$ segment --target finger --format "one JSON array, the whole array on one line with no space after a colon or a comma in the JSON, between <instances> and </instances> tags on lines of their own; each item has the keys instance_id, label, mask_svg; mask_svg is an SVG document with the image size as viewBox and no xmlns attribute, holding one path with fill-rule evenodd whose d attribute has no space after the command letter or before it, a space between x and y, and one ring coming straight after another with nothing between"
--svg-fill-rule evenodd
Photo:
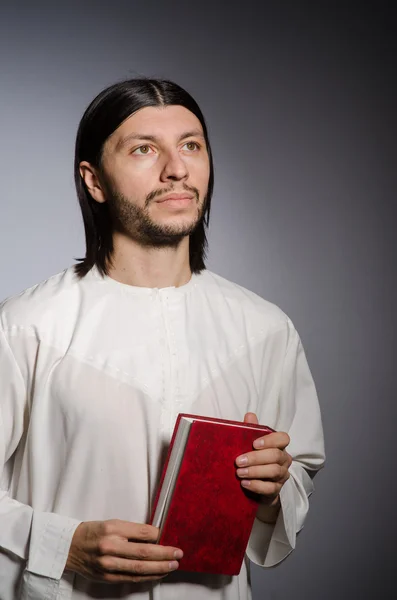
<instances>
[{"instance_id":1,"label":"finger","mask_svg":"<svg viewBox=\"0 0 397 600\"><path fill-rule=\"evenodd\" d=\"M289 435L285 432L276 432L267 434L256 439L253 444L254 448L258 449L263 448L270 448L274 447L284 449L290 444L290 439Z\"/></svg>"},{"instance_id":2,"label":"finger","mask_svg":"<svg viewBox=\"0 0 397 600\"><path fill-rule=\"evenodd\" d=\"M128 539L149 542L156 542L159 534L159 529L153 526L146 524L133 523L116 519L103 521L101 532L102 536L119 536Z\"/></svg>"},{"instance_id":3,"label":"finger","mask_svg":"<svg viewBox=\"0 0 397 600\"><path fill-rule=\"evenodd\" d=\"M289 477L288 469L286 465L273 464L264 466L263 465L240 469L237 469L237 475L242 479L259 479L264 480L264 479L276 482L285 482Z\"/></svg>"},{"instance_id":4,"label":"finger","mask_svg":"<svg viewBox=\"0 0 397 600\"><path fill-rule=\"evenodd\" d=\"M168 576L167 575L155 576L132 576L127 574L121 573L105 573L100 580L106 583L142 583L160 580Z\"/></svg>"},{"instance_id":5,"label":"finger","mask_svg":"<svg viewBox=\"0 0 397 600\"><path fill-rule=\"evenodd\" d=\"M111 556L103 556L98 559L98 568L103 574L110 573L123 573L131 576L166 575L180 567L178 561L160 561L130 560L119 557Z\"/></svg>"},{"instance_id":6,"label":"finger","mask_svg":"<svg viewBox=\"0 0 397 600\"><path fill-rule=\"evenodd\" d=\"M100 548L100 554L110 556L116 556L121 558L141 560L160 561L170 561L175 559L179 559L183 557L183 551L175 547L171 547L154 544L143 544L132 542L126 542L116 538L112 539L108 538L101 543Z\"/></svg>"},{"instance_id":7,"label":"finger","mask_svg":"<svg viewBox=\"0 0 397 600\"><path fill-rule=\"evenodd\" d=\"M251 480L242 480L241 483L242 487L243 487L251 492L267 497L271 500L275 498L279 494L282 487L282 484L278 482L264 481L255 479Z\"/></svg>"},{"instance_id":8,"label":"finger","mask_svg":"<svg viewBox=\"0 0 397 600\"><path fill-rule=\"evenodd\" d=\"M245 467L257 465L278 464L284 464L288 459L287 453L285 451L278 448L272 448L270 449L259 450L247 453L241 456L236 459L236 463L238 467Z\"/></svg>"},{"instance_id":9,"label":"finger","mask_svg":"<svg viewBox=\"0 0 397 600\"><path fill-rule=\"evenodd\" d=\"M255 413L249 412L250 413L246 413L244 417L244 423L260 424L259 423L258 419Z\"/></svg>"}]
</instances>

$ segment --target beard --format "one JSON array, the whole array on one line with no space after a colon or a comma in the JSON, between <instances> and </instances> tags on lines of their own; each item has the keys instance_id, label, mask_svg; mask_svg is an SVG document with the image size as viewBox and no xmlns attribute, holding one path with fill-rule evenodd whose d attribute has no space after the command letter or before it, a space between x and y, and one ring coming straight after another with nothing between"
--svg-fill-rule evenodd
<instances>
[{"instance_id":1,"label":"beard","mask_svg":"<svg viewBox=\"0 0 397 600\"><path fill-rule=\"evenodd\" d=\"M199 191L194 187L183 185L183 189L195 195L197 212L195 217L188 222L163 224L155 221L151 218L148 207L154 199L168 193L172 193L173 189L159 190L153 191L147 196L143 207L137 205L117 190L107 181L105 186L107 203L112 223L113 230L120 232L135 240L144 246L153 248L166 247L177 247L183 238L192 234L203 220L207 202L207 194L200 204Z\"/></svg>"}]
</instances>

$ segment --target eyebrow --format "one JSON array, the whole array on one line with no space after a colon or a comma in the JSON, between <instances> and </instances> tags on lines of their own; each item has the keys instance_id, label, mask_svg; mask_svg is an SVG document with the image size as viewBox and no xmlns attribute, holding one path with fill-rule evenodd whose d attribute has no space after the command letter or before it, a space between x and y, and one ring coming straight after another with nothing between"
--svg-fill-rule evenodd
<instances>
[{"instance_id":1,"label":"eyebrow","mask_svg":"<svg viewBox=\"0 0 397 600\"><path fill-rule=\"evenodd\" d=\"M119 150L129 143L134 140L146 141L159 142L160 140L157 136L137 133L133 132L118 141L116 145L116 150ZM180 135L177 141L178 143L187 138L192 137L200 137L205 140L203 132L199 129L193 129L185 132Z\"/></svg>"}]
</instances>

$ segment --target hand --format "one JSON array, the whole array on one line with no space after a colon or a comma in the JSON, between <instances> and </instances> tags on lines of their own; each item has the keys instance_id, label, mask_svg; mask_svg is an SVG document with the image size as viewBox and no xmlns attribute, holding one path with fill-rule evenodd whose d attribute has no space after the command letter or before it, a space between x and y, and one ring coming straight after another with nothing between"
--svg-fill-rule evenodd
<instances>
[{"instance_id":1,"label":"hand","mask_svg":"<svg viewBox=\"0 0 397 600\"><path fill-rule=\"evenodd\" d=\"M171 572L178 568L179 564L175 559L182 558L183 552L178 548L155 545L159 532L158 528L144 524L139 524L115 519L115 520L83 522L77 527L73 537L66 565L66 570L70 570L95 581L110 583L137 582L153 581L163 578Z\"/></svg>"},{"instance_id":2,"label":"hand","mask_svg":"<svg viewBox=\"0 0 397 600\"><path fill-rule=\"evenodd\" d=\"M262 503L270 507L276 507L280 503L279 498L279 494L282 487L290 476L288 469L292 463L292 457L286 452L285 448L290 443L290 439L287 433L283 432L277 432L268 434L259 438L254 441L255 450L237 458L236 463L240 468L237 469L237 475L242 478L241 485L245 488L260 495ZM258 420L255 414L251 413L247 413L244 418L244 422L258 424Z\"/></svg>"}]
</instances>

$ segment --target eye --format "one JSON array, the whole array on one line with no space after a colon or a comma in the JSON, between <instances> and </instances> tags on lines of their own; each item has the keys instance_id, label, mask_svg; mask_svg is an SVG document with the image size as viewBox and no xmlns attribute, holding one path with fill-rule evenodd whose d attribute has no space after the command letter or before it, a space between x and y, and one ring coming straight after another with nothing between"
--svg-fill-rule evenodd
<instances>
[{"instance_id":1,"label":"eye","mask_svg":"<svg viewBox=\"0 0 397 600\"><path fill-rule=\"evenodd\" d=\"M183 147L187 147L188 151L196 151L200 149L200 145L196 142L192 141L188 141L190 142L185 143Z\"/></svg>"},{"instance_id":2,"label":"eye","mask_svg":"<svg viewBox=\"0 0 397 600\"><path fill-rule=\"evenodd\" d=\"M132 154L145 155L150 154L151 149L149 145L142 145L134 150L132 153Z\"/></svg>"}]
</instances>

